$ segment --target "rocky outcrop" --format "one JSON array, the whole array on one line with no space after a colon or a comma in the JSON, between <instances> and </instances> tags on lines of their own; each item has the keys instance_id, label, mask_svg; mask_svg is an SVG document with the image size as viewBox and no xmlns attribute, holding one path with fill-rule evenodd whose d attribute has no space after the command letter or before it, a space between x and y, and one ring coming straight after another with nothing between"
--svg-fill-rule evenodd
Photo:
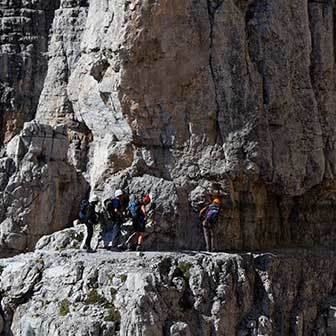
<instances>
[{"instance_id":1,"label":"rocky outcrop","mask_svg":"<svg viewBox=\"0 0 336 336\"><path fill-rule=\"evenodd\" d=\"M185 246L192 248L198 245L197 212L210 195L221 194L225 203L217 248L261 248L265 247L328 244L335 239L333 200L333 112L335 105L332 98L334 69L333 46L333 2L275 1L166 1L138 2L130 3L121 1L91 1L85 31L82 37L81 56L69 80L68 91L75 117L86 124L92 133L93 139L88 156L88 173L90 185L104 197L117 187L127 188L132 193L150 192L155 200L156 246L174 248Z\"/></svg>"},{"instance_id":2,"label":"rocky outcrop","mask_svg":"<svg viewBox=\"0 0 336 336\"><path fill-rule=\"evenodd\" d=\"M64 126L53 127L30 122L25 124L24 128L20 134L13 138L7 146L7 157L0 159L1 175L0 241L0 255L14 254L32 249L38 239L42 236L59 230L70 224L77 216L79 203L86 193L87 186L82 176L77 173L73 166L67 164L67 154L68 142Z\"/></svg>"},{"instance_id":3,"label":"rocky outcrop","mask_svg":"<svg viewBox=\"0 0 336 336\"><path fill-rule=\"evenodd\" d=\"M12 333L16 335L47 335L52 336L68 334L79 336L90 335L211 335L305 335L332 335L332 327L335 323L333 307L335 288L335 255L327 251L316 251L296 250L294 255L289 251L275 251L271 253L231 255L222 253L218 254L194 253L187 254L150 252L140 255L130 252L121 254L99 251L93 255L73 249L55 252L46 249L0 261L1 267L0 287L1 291L1 316L4 322L5 335ZM54 236L53 241L59 240Z\"/></svg>"},{"instance_id":4,"label":"rocky outcrop","mask_svg":"<svg viewBox=\"0 0 336 336\"><path fill-rule=\"evenodd\" d=\"M8 256L37 249L33 252L0 261L0 335L123 335L169 336L214 335L262 336L279 335L334 335L336 331L335 252L327 249L336 240L335 183L336 162L335 149L335 1L273 0L110 0L0 1L0 125L0 256ZM79 203L89 190L103 200L119 188L138 196L149 193L153 200L149 208L144 250L182 250L190 252L115 253L99 250L92 255L79 251L86 226L81 225L54 233L70 225L77 216ZM216 194L224 203L215 237L215 250L266 250L273 252L232 254L192 252L204 248L198 212ZM97 231L91 246L100 246Z\"/></svg>"},{"instance_id":5,"label":"rocky outcrop","mask_svg":"<svg viewBox=\"0 0 336 336\"><path fill-rule=\"evenodd\" d=\"M37 111L36 119L42 122L48 122L52 124L59 122L63 122L66 117L71 118L73 113L72 102L68 99L67 90L67 85L69 78L75 67L80 56L80 45L82 36L86 21L88 5L88 1L78 0L74 1L62 0L60 4L60 8L55 11L55 17L52 29L53 33L50 42L49 54L50 58L48 66L48 71Z\"/></svg>"},{"instance_id":6,"label":"rocky outcrop","mask_svg":"<svg viewBox=\"0 0 336 336\"><path fill-rule=\"evenodd\" d=\"M84 175L91 188L104 199L119 187L138 195L149 192L153 198L151 217L153 225L146 243L148 248L161 249L197 248L202 245L197 212L214 194L223 198L223 212L217 232L217 249L252 249L294 246L332 245L336 238L334 202L335 138L335 111L334 1L272 0L203 0L199 2L174 0L136 1L115 0L63 1L49 5L35 4L48 19L54 18L50 40L48 70L39 71L39 76L46 79L38 91L29 89L40 102L29 109L39 122L53 125L63 123L67 124L69 142L68 162ZM10 2L3 6L5 11L18 7ZM25 119L18 114L17 123Z\"/></svg>"},{"instance_id":7,"label":"rocky outcrop","mask_svg":"<svg viewBox=\"0 0 336 336\"><path fill-rule=\"evenodd\" d=\"M1 116L0 123L1 127L0 138L0 144L7 143L15 134L19 133L23 126L24 122L32 120L35 116L36 110L41 92L43 88L48 62L47 55L49 38L49 31L54 16L54 12L59 6L59 0L47 1L42 0L32 1L26 1L0 0L0 63L1 67L0 78L0 106Z\"/></svg>"},{"instance_id":8,"label":"rocky outcrop","mask_svg":"<svg viewBox=\"0 0 336 336\"><path fill-rule=\"evenodd\" d=\"M87 156L92 136L91 132L83 122L78 122L74 117L72 102L68 97L67 86L70 76L75 69L80 56L81 50L80 46L82 37L86 22L88 7L88 1L78 0L74 1L62 0L59 9L55 11L55 17L52 30L53 32L50 42L49 54L50 58L44 87L40 97L40 102L36 114L36 121L43 123L47 123L53 125L61 123L67 125L68 129L68 137L70 141L68 153L68 161L78 170L84 172L87 168L88 160Z\"/></svg>"},{"instance_id":9,"label":"rocky outcrop","mask_svg":"<svg viewBox=\"0 0 336 336\"><path fill-rule=\"evenodd\" d=\"M66 249L81 249L81 244L85 236L85 224L79 224L74 227L72 227L41 237L38 241L35 246L35 250L49 251L62 251ZM94 242L91 243L94 245Z\"/></svg>"}]
</instances>

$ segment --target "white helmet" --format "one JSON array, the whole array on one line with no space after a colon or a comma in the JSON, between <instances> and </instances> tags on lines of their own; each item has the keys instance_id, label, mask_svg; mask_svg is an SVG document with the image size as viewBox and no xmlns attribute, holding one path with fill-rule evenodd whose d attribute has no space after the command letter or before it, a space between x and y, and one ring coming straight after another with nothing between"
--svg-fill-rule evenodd
<instances>
[{"instance_id":1,"label":"white helmet","mask_svg":"<svg viewBox=\"0 0 336 336\"><path fill-rule=\"evenodd\" d=\"M92 195L90 198L90 202L98 202L99 200L98 196L96 195Z\"/></svg>"},{"instance_id":2,"label":"white helmet","mask_svg":"<svg viewBox=\"0 0 336 336\"><path fill-rule=\"evenodd\" d=\"M113 196L118 197L122 195L123 195L123 191L120 189L119 189L115 191L115 195Z\"/></svg>"}]
</instances>

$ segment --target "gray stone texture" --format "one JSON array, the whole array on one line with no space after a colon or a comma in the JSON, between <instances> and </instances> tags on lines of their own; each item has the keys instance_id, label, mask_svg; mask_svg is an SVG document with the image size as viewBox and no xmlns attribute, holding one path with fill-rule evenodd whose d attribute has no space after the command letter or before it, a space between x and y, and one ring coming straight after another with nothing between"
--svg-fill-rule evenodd
<instances>
[{"instance_id":1,"label":"gray stone texture","mask_svg":"<svg viewBox=\"0 0 336 336\"><path fill-rule=\"evenodd\" d=\"M332 326L334 312L332 304L334 300L335 256L321 251L316 253L303 250L287 251L276 251L266 254L235 254L170 253L148 252L140 256L131 252L122 254L100 251L92 255L74 249L54 251L46 249L8 259L0 260L1 270L0 286L1 294L1 312L5 334L18 336L37 335L59 336L68 335L76 336L103 335L144 336L237 335L241 336L254 335L264 336L277 335L330 335L325 332Z\"/></svg>"},{"instance_id":2,"label":"gray stone texture","mask_svg":"<svg viewBox=\"0 0 336 336\"><path fill-rule=\"evenodd\" d=\"M84 122L92 132L93 140L89 154L88 175L91 187L105 195L106 188L128 187L130 192L151 192L155 199L154 214L157 227L155 240L157 248L199 247L199 229L197 225L197 211L210 195L219 194L223 196L224 210L218 233L217 248L262 248L274 246L329 244L335 239L333 178L334 154L334 109L333 2L281 1L140 1L128 2L120 1L91 1L85 31L82 38L81 57L69 80L68 91L76 118Z\"/></svg>"},{"instance_id":3,"label":"gray stone texture","mask_svg":"<svg viewBox=\"0 0 336 336\"><path fill-rule=\"evenodd\" d=\"M214 195L220 195L223 201L223 211L216 234L216 249L253 249L294 246L332 245L336 237L334 204L335 200L335 108L334 1L272 0L156 0L136 1L116 0L64 1L59 2L1 2L2 20L11 25L28 8L31 16L35 9L43 19L34 40L43 45L35 49L39 55L46 51L47 27L51 27L48 50L49 62L25 76L30 80L23 104L27 110L12 114L15 123L23 125L23 121L35 117L42 124L66 124L69 143L67 160L101 198L109 197L117 187L134 194L151 193L152 200L146 249L192 249L204 247L197 212ZM5 101L4 115L15 106L2 94L1 102ZM17 92L17 84L26 82L5 82L11 92ZM3 76L17 74L4 66ZM4 172L10 162L4 158ZM7 125L3 130L3 138L7 137ZM29 95L37 101L31 105ZM39 66L39 61L32 61L34 67Z\"/></svg>"},{"instance_id":4,"label":"gray stone texture","mask_svg":"<svg viewBox=\"0 0 336 336\"><path fill-rule=\"evenodd\" d=\"M40 94L43 88L45 76L47 71L48 58L47 56L49 36L49 30L53 20L54 12L59 6L59 0L48 1L42 0L0 0L0 7L0 120L0 144L7 143L15 134L19 133L22 128L25 121L29 121L34 118L39 99Z\"/></svg>"},{"instance_id":5,"label":"gray stone texture","mask_svg":"<svg viewBox=\"0 0 336 336\"><path fill-rule=\"evenodd\" d=\"M78 214L78 206L80 201L85 195L87 188L84 178L67 161L67 153L68 143L65 126L60 125L53 127L39 124L33 121L25 124L23 130L7 144L7 157L0 160L1 173L0 190L1 199L0 208L0 255L8 255L31 250L41 236L57 231L71 224Z\"/></svg>"},{"instance_id":6,"label":"gray stone texture","mask_svg":"<svg viewBox=\"0 0 336 336\"><path fill-rule=\"evenodd\" d=\"M55 11L55 17L52 28L52 34L50 42L48 71L37 111L36 118L39 121L54 124L58 122L64 122L64 118L71 118L73 112L72 107L72 102L68 99L67 90L67 84L70 76L75 67L80 55L80 44L82 35L85 25L87 15L88 1L78 0L73 1L61 0L60 8Z\"/></svg>"},{"instance_id":7,"label":"gray stone texture","mask_svg":"<svg viewBox=\"0 0 336 336\"><path fill-rule=\"evenodd\" d=\"M280 0L0 0L0 144L7 144L0 150L0 257L33 250L36 243L36 251L0 261L0 334L7 336L87 336L91 335L152 336L230 335L245 336L298 335L330 336L336 330L335 254L325 249L302 249L298 247L333 246L336 238L335 185L336 162L335 77L335 1ZM145 250L190 250L183 253L175 252L115 253L99 250L92 255L79 251L85 228L81 225L53 233L70 225L77 216L79 203L89 188L103 200L120 188L134 195L150 194L153 201L148 207L149 218L146 232ZM215 249L271 249L269 253L214 254L191 251L204 248L198 212L215 194L223 199L223 209L216 231ZM92 244L98 245L97 229Z\"/></svg>"}]
</instances>

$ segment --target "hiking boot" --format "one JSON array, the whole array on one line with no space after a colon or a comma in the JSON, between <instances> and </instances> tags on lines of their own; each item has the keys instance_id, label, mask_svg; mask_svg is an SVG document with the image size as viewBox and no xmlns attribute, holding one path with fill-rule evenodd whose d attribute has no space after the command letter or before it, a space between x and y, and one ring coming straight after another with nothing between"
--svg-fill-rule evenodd
<instances>
[{"instance_id":1,"label":"hiking boot","mask_svg":"<svg viewBox=\"0 0 336 336\"><path fill-rule=\"evenodd\" d=\"M122 250L117 247L110 247L109 250L113 252L122 252L120 251Z\"/></svg>"},{"instance_id":2,"label":"hiking boot","mask_svg":"<svg viewBox=\"0 0 336 336\"><path fill-rule=\"evenodd\" d=\"M123 244L119 244L117 247L120 251L124 251L128 248L124 245L126 244L121 243Z\"/></svg>"},{"instance_id":3,"label":"hiking boot","mask_svg":"<svg viewBox=\"0 0 336 336\"><path fill-rule=\"evenodd\" d=\"M141 252L142 250L142 246L141 245L137 245L136 248L136 249L137 252Z\"/></svg>"},{"instance_id":4,"label":"hiking boot","mask_svg":"<svg viewBox=\"0 0 336 336\"><path fill-rule=\"evenodd\" d=\"M128 244L126 247L126 251L128 252L135 251L136 248L137 247L132 244Z\"/></svg>"}]
</instances>

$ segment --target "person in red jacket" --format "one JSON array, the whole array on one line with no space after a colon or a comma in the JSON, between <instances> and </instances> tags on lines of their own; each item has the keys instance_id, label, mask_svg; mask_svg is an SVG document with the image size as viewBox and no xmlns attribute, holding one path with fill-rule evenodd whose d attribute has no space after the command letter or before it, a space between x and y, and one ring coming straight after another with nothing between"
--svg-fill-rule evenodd
<instances>
[{"instance_id":1,"label":"person in red jacket","mask_svg":"<svg viewBox=\"0 0 336 336\"><path fill-rule=\"evenodd\" d=\"M140 202L135 199L131 201L128 207L128 210L131 216L134 231L135 231L128 241L130 251L132 248L130 247L136 243L136 250L141 251L143 246L145 229L147 218L147 214L146 207L151 201L150 195L145 195Z\"/></svg>"}]
</instances>

